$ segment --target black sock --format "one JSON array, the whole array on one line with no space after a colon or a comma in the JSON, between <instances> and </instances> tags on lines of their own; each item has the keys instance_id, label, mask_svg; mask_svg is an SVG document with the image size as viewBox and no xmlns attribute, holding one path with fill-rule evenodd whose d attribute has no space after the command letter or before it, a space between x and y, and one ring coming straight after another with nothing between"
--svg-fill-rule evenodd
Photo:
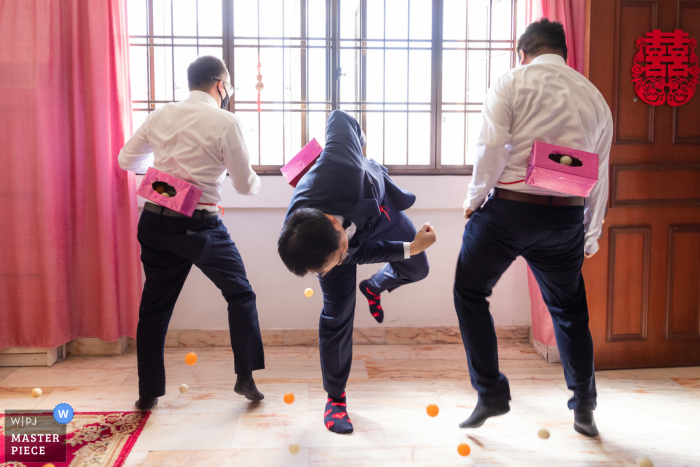
<instances>
[{"instance_id":1,"label":"black sock","mask_svg":"<svg viewBox=\"0 0 700 467\"><path fill-rule=\"evenodd\" d=\"M471 416L465 421L460 424L460 428L476 428L482 426L487 419L494 416L504 415L510 411L509 404L508 402L502 403L497 405L489 406L486 405L481 402L478 402Z\"/></svg>"},{"instance_id":2,"label":"black sock","mask_svg":"<svg viewBox=\"0 0 700 467\"><path fill-rule=\"evenodd\" d=\"M329 395L324 414L324 424L329 431L341 434L353 433L353 428L352 423L347 413L346 394L344 391L340 398L334 398Z\"/></svg>"},{"instance_id":3,"label":"black sock","mask_svg":"<svg viewBox=\"0 0 700 467\"><path fill-rule=\"evenodd\" d=\"M264 395L258 391L252 376L252 371L251 373L241 374L237 375L237 379L236 383L234 387L234 391L238 394L243 395L248 399L254 401L258 401L264 399Z\"/></svg>"},{"instance_id":4,"label":"black sock","mask_svg":"<svg viewBox=\"0 0 700 467\"><path fill-rule=\"evenodd\" d=\"M368 280L365 280L360 283L360 290L363 295L367 298L372 316L374 317L377 322L382 323L384 318L384 312L380 302L381 298L381 294L373 292L370 288Z\"/></svg>"}]
</instances>

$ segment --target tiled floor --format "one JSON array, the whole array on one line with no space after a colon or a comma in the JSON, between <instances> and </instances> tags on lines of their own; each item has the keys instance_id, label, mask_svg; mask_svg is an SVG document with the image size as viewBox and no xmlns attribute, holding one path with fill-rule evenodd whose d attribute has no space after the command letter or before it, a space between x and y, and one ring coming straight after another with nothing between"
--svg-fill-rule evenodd
<instances>
[{"instance_id":1,"label":"tiled floor","mask_svg":"<svg viewBox=\"0 0 700 467\"><path fill-rule=\"evenodd\" d=\"M507 466L634 466L639 455L649 456L657 466L700 466L700 367L664 369L604 371L597 373L599 405L596 415L601 437L590 441L572 430L572 414L565 405L569 396L559 364L547 364L526 344L507 343L500 347L501 368L511 380L512 411L474 430L461 430L457 424L469 416L477 398L469 383L463 348L459 345L369 345L356 347L348 392L348 408L356 431L351 435L339 436L328 432L321 421L326 395L322 388L317 347L266 347L266 369L255 373L255 378L266 399L260 403L250 403L234 393L233 357L229 348L166 349L168 389L151 416L125 467L338 466L449 466L472 465ZM73 357L50 368L0 369L0 409L49 409L64 401L80 411L132 410L137 394L136 354L132 349L125 355L113 357ZM184 354L193 350L200 355L196 366L185 365ZM456 446L467 442L473 451L467 458L459 457ZM427 417L425 406L435 402L441 410L436 418ZM551 438L543 441L536 436L540 426L550 429ZM33 400L28 393L32 387L43 387L44 396ZM287 406L281 398L286 391L295 393L295 402ZM292 456L287 449L291 443L301 444L301 453ZM190 391L183 395L176 390L181 383L188 383Z\"/></svg>"}]
</instances>

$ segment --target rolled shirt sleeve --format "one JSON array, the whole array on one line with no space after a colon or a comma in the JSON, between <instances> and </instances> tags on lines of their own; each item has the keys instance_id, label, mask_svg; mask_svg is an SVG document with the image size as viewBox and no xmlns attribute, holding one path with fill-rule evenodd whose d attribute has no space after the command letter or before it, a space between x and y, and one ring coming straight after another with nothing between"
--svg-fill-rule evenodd
<instances>
[{"instance_id":1,"label":"rolled shirt sleeve","mask_svg":"<svg viewBox=\"0 0 700 467\"><path fill-rule=\"evenodd\" d=\"M484 103L482 112L483 124L476 146L477 150L473 171L472 179L468 188L468 194L463 206L465 210L469 209L475 211L482 205L486 197L496 184L508 160L509 150L506 146L511 140L512 106L508 89L508 82L501 77L488 91Z\"/></svg>"},{"instance_id":2,"label":"rolled shirt sleeve","mask_svg":"<svg viewBox=\"0 0 700 467\"><path fill-rule=\"evenodd\" d=\"M224 162L230 175L231 181L236 192L243 195L253 195L258 193L261 186L261 182L260 178L253 170L250 163L250 159L238 120L234 119L229 126L224 136L223 145L223 154Z\"/></svg>"},{"instance_id":3,"label":"rolled shirt sleeve","mask_svg":"<svg viewBox=\"0 0 700 467\"><path fill-rule=\"evenodd\" d=\"M598 241L602 234L602 223L604 219L609 189L608 177L609 167L609 156L612 142L613 132L613 125L611 113L607 108L606 116L607 122L596 145L595 152L599 158L599 168L598 179L589 196L585 199L584 210L585 250L586 254L593 254L597 252L599 248Z\"/></svg>"},{"instance_id":4,"label":"rolled shirt sleeve","mask_svg":"<svg viewBox=\"0 0 700 467\"><path fill-rule=\"evenodd\" d=\"M153 118L155 118L157 111L150 113L143 123L121 150L118 157L118 163L123 170L138 172L145 172L150 162L153 158L153 150L148 141L147 136L149 127Z\"/></svg>"}]
</instances>

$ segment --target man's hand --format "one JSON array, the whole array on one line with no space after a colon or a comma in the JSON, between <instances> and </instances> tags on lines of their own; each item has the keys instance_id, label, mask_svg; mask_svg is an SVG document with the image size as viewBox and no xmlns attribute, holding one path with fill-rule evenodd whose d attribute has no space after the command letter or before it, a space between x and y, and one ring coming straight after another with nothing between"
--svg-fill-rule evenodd
<instances>
[{"instance_id":1,"label":"man's hand","mask_svg":"<svg viewBox=\"0 0 700 467\"><path fill-rule=\"evenodd\" d=\"M470 210L472 209L467 208L465 211L464 219L470 219L474 213L475 211Z\"/></svg>"},{"instance_id":2,"label":"man's hand","mask_svg":"<svg viewBox=\"0 0 700 467\"><path fill-rule=\"evenodd\" d=\"M596 254L594 253L590 254L586 253L584 253L584 257L587 259L591 258Z\"/></svg>"},{"instance_id":3,"label":"man's hand","mask_svg":"<svg viewBox=\"0 0 700 467\"><path fill-rule=\"evenodd\" d=\"M429 223L424 224L421 228L417 233L414 240L410 245L410 252L412 256L419 254L428 248L435 243L436 239L436 235L435 230Z\"/></svg>"}]
</instances>

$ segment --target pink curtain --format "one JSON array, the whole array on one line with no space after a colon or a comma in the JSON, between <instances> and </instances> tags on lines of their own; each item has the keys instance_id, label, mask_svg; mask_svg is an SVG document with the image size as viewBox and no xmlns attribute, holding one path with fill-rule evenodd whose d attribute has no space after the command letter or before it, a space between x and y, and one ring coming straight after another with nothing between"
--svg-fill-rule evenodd
<instances>
[{"instance_id":1,"label":"pink curtain","mask_svg":"<svg viewBox=\"0 0 700 467\"><path fill-rule=\"evenodd\" d=\"M135 335L141 280L135 229L137 218L134 177L119 169L116 157L130 131L130 100L125 2L121 0L26 0L0 2L0 347L15 346L53 347L79 337L97 337L107 341Z\"/></svg>"},{"instance_id":2,"label":"pink curtain","mask_svg":"<svg viewBox=\"0 0 700 467\"><path fill-rule=\"evenodd\" d=\"M525 5L526 25L545 17L553 21L562 22L565 31L568 53L568 65L583 74L584 70L585 13L585 0L526 0ZM550 346L556 346L556 342L551 317L543 300L539 286L534 276L528 266L528 283L530 295L533 338L543 344Z\"/></svg>"}]
</instances>

